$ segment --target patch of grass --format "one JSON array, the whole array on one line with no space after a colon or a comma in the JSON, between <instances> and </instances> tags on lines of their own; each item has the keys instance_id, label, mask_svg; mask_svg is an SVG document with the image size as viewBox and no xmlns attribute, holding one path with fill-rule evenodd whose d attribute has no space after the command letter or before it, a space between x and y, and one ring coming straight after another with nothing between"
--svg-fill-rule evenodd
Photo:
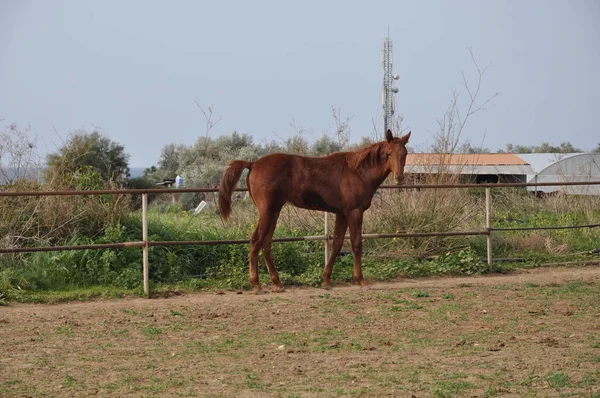
<instances>
[{"instance_id":1,"label":"patch of grass","mask_svg":"<svg viewBox=\"0 0 600 398\"><path fill-rule=\"evenodd\" d=\"M426 291L420 290L416 290L418 291L414 291L410 294L414 297L417 298L429 297L430 295L430 293Z\"/></svg>"},{"instance_id":2,"label":"patch of grass","mask_svg":"<svg viewBox=\"0 0 600 398\"><path fill-rule=\"evenodd\" d=\"M246 375L246 387L250 389L256 389L260 388L260 386L257 375L253 373L250 373Z\"/></svg>"},{"instance_id":3,"label":"patch of grass","mask_svg":"<svg viewBox=\"0 0 600 398\"><path fill-rule=\"evenodd\" d=\"M393 297L391 300L391 306L386 305L382 307L382 311L387 312L401 312L411 310L419 310L423 309L423 306L415 301L406 299Z\"/></svg>"},{"instance_id":4,"label":"patch of grass","mask_svg":"<svg viewBox=\"0 0 600 398\"><path fill-rule=\"evenodd\" d=\"M131 315L143 315L140 312L134 309L126 308L122 308L120 311L126 314Z\"/></svg>"},{"instance_id":5,"label":"patch of grass","mask_svg":"<svg viewBox=\"0 0 600 398\"><path fill-rule=\"evenodd\" d=\"M20 290L11 292L7 300L23 303L42 303L53 304L80 301L89 301L97 299L103 299L124 298L128 296L141 297L144 293L140 290L130 290L106 286L73 287L71 286L54 290L40 291Z\"/></svg>"},{"instance_id":6,"label":"patch of grass","mask_svg":"<svg viewBox=\"0 0 600 398\"><path fill-rule=\"evenodd\" d=\"M571 281L573 282L569 282L562 286L561 291L561 293L589 293L591 292L589 283L581 281Z\"/></svg>"},{"instance_id":7,"label":"patch of grass","mask_svg":"<svg viewBox=\"0 0 600 398\"><path fill-rule=\"evenodd\" d=\"M559 389L560 388L566 387L570 385L569 378L567 374L561 371L562 372L553 373L549 373L545 378L546 381L551 388Z\"/></svg>"},{"instance_id":8,"label":"patch of grass","mask_svg":"<svg viewBox=\"0 0 600 398\"><path fill-rule=\"evenodd\" d=\"M437 381L431 391L432 396L436 397L445 398L455 397L460 396L464 396L467 390L472 389L476 387L475 385L469 382L462 380L445 380L445 381Z\"/></svg>"},{"instance_id":9,"label":"patch of grass","mask_svg":"<svg viewBox=\"0 0 600 398\"><path fill-rule=\"evenodd\" d=\"M501 393L498 389L498 388L494 386L491 386L487 388L486 389L484 392L484 396L487 397L493 397L498 395Z\"/></svg>"},{"instance_id":10,"label":"patch of grass","mask_svg":"<svg viewBox=\"0 0 600 398\"><path fill-rule=\"evenodd\" d=\"M182 313L180 311L174 310L170 310L170 315L174 317L178 317L182 316Z\"/></svg>"},{"instance_id":11,"label":"patch of grass","mask_svg":"<svg viewBox=\"0 0 600 398\"><path fill-rule=\"evenodd\" d=\"M150 327L142 329L143 334L147 335L148 336L157 336L161 334L162 334L162 330L160 328L154 327Z\"/></svg>"},{"instance_id":12,"label":"patch of grass","mask_svg":"<svg viewBox=\"0 0 600 398\"><path fill-rule=\"evenodd\" d=\"M71 388L76 384L76 380L71 376L67 375L64 380L62 384L63 387L66 388Z\"/></svg>"},{"instance_id":13,"label":"patch of grass","mask_svg":"<svg viewBox=\"0 0 600 398\"><path fill-rule=\"evenodd\" d=\"M595 374L593 375L587 374L576 384L581 387L588 388L590 387L597 386L599 381Z\"/></svg>"}]
</instances>

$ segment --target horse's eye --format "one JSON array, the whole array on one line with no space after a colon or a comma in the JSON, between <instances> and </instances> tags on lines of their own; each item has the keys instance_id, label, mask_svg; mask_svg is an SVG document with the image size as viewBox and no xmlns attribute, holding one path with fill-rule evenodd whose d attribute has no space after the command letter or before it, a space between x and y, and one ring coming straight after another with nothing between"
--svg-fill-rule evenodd
<instances>
[{"instance_id":1,"label":"horse's eye","mask_svg":"<svg viewBox=\"0 0 600 398\"><path fill-rule=\"evenodd\" d=\"M390 153L392 152L388 152L387 154L387 158L390 158L392 154Z\"/></svg>"}]
</instances>

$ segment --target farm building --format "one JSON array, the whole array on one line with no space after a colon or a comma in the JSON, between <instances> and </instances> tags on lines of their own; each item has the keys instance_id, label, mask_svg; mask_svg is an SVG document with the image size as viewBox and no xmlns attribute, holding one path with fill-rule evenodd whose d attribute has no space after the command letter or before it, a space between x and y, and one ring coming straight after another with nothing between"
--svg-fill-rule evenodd
<instances>
[{"instance_id":1,"label":"farm building","mask_svg":"<svg viewBox=\"0 0 600 398\"><path fill-rule=\"evenodd\" d=\"M427 181L426 176L439 173L458 174L462 183L525 182L529 183L542 182L595 181L600 181L600 153L573 153L565 154L555 153L509 154L500 153L490 154L445 154L423 153L410 153L407 157L405 172L410 181ZM600 195L600 185L588 186L558 186L528 187L527 190L544 193L561 192L583 195Z\"/></svg>"},{"instance_id":2,"label":"farm building","mask_svg":"<svg viewBox=\"0 0 600 398\"><path fill-rule=\"evenodd\" d=\"M566 154L554 153L535 153L531 154L517 154L531 166L533 173L527 175L527 183L548 182L589 181L600 181L600 153L570 153ZM580 186L555 186L527 187L528 190L538 192L548 193L561 192L580 195L600 195L600 185L584 185Z\"/></svg>"},{"instance_id":3,"label":"farm building","mask_svg":"<svg viewBox=\"0 0 600 398\"><path fill-rule=\"evenodd\" d=\"M464 183L526 182L527 176L535 172L525 160L514 154L446 154L424 153L409 153L406 160L405 172L411 181L423 181L427 175L441 173L456 174L460 175L460 181Z\"/></svg>"}]
</instances>

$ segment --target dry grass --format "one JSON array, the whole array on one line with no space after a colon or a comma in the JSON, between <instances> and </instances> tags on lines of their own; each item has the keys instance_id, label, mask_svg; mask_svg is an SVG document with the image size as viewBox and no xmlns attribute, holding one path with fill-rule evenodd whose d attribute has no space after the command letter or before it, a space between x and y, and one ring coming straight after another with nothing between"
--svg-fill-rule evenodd
<instances>
[{"instance_id":1,"label":"dry grass","mask_svg":"<svg viewBox=\"0 0 600 398\"><path fill-rule=\"evenodd\" d=\"M31 246L43 243L49 243L56 244L73 238L79 235L92 236L100 234L105 226L117 221L130 211L130 197L126 195L102 195L100 196L46 196L4 197L0 202L0 219L2 223L1 235L2 239L0 243L3 247ZM4 187L5 191L19 192L28 191L37 191L42 192L47 189L60 190L55 187L43 186L35 182L19 180L15 183Z\"/></svg>"},{"instance_id":2,"label":"dry grass","mask_svg":"<svg viewBox=\"0 0 600 398\"><path fill-rule=\"evenodd\" d=\"M365 213L363 233L408 233L421 232L480 231L485 228L485 201L483 189L457 189L384 189L377 192L373 199L371 208ZM600 197L579 197L560 195L537 197L521 188L493 189L492 225L497 227L554 226L564 226L582 224L592 224L600 222ZM502 243L504 255L535 252L547 256L559 256L572 252L580 235L592 240L596 230L571 230L567 231L535 231L497 235L496 242ZM473 242L463 237L430 238L417 238L369 241L369 248L396 256L418 258L437 255L461 249ZM291 232L301 235L311 235L322 234L324 230L324 214L286 206L281 212L278 227L281 234L287 235ZM258 218L250 199L234 203L233 219L226 226L240 228L250 234ZM456 183L459 176L448 174L431 174L424 183ZM330 215L330 234L333 229L335 215Z\"/></svg>"}]
</instances>

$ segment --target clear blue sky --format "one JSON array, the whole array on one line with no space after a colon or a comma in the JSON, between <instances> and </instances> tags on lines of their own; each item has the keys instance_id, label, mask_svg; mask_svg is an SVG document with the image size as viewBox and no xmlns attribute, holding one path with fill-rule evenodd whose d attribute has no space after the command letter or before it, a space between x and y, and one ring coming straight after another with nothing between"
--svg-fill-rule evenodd
<instances>
[{"instance_id":1,"label":"clear blue sky","mask_svg":"<svg viewBox=\"0 0 600 398\"><path fill-rule=\"evenodd\" d=\"M508 143L530 145L567 141L587 151L600 143L600 0L410 1L232 1L0 0L0 114L1 124L30 125L42 153L55 150L72 130L100 126L108 137L125 145L134 167L155 165L163 146L171 142L189 145L205 133L204 119L194 101L206 107L213 103L215 116L222 119L211 132L212 138L235 131L252 135L256 142L293 135L292 121L309 131L305 136L309 142L334 129L331 107L341 108L342 116L351 116L351 141L356 142L372 133L372 119L382 126L381 91L382 83L381 48L388 31L394 45L394 71L400 75L397 109L404 117L404 127L413 130L411 144L418 148L428 145L451 99L451 89L461 89L461 72L471 81L477 77L468 52L470 47L480 65L493 64L484 77L482 99L501 91L491 108L472 117L463 138L496 150Z\"/></svg>"}]
</instances>

